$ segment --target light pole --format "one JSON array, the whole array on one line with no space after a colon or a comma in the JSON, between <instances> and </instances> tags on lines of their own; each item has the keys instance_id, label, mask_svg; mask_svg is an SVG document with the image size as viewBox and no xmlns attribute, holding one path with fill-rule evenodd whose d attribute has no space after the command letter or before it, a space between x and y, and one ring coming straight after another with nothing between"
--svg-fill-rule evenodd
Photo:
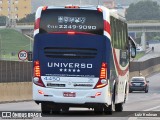
<instances>
[{"instance_id":1,"label":"light pole","mask_svg":"<svg viewBox=\"0 0 160 120\"><path fill-rule=\"evenodd\" d=\"M15 18L15 13L14 2L15 4L14 0L10 0L9 3L9 16L10 14L9 19L9 26L11 27L15 26L16 21Z\"/></svg>"}]
</instances>

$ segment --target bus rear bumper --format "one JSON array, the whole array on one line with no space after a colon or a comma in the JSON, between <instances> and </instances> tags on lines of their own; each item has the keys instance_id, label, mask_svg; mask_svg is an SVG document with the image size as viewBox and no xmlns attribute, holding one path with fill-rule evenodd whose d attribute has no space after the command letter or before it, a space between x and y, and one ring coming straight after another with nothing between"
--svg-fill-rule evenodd
<instances>
[{"instance_id":1,"label":"bus rear bumper","mask_svg":"<svg viewBox=\"0 0 160 120\"><path fill-rule=\"evenodd\" d=\"M40 87L34 84L33 85L33 100L39 102L37 103L48 102L56 103L73 104L78 104L95 103L106 103L110 105L111 103L111 96L109 91L108 90L108 86L103 87L105 88L95 89L60 89L46 88Z\"/></svg>"}]
</instances>

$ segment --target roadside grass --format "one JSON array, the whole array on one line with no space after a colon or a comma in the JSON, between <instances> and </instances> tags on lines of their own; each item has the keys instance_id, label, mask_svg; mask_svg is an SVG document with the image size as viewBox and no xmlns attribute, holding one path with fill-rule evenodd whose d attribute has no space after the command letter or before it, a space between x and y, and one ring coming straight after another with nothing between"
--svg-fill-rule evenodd
<instances>
[{"instance_id":1,"label":"roadside grass","mask_svg":"<svg viewBox=\"0 0 160 120\"><path fill-rule=\"evenodd\" d=\"M137 52L137 56L136 54L135 60L137 60L145 55L145 52Z\"/></svg>"},{"instance_id":2,"label":"roadside grass","mask_svg":"<svg viewBox=\"0 0 160 120\"><path fill-rule=\"evenodd\" d=\"M19 32L13 29L0 29L0 59L14 60L18 60L18 52L22 50L24 50L28 51L32 50L32 43L33 45L32 40L30 43L30 39L26 37L26 36Z\"/></svg>"}]
</instances>

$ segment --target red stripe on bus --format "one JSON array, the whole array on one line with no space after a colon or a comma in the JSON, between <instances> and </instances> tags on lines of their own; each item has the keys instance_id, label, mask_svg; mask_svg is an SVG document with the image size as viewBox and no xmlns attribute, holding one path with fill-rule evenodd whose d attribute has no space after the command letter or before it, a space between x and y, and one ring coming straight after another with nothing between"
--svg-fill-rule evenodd
<instances>
[{"instance_id":1,"label":"red stripe on bus","mask_svg":"<svg viewBox=\"0 0 160 120\"><path fill-rule=\"evenodd\" d=\"M127 72L129 69L129 64L125 70L122 70L119 65L118 62L116 55L115 49L113 49L114 60L115 62L118 73L120 76L124 76Z\"/></svg>"},{"instance_id":2,"label":"red stripe on bus","mask_svg":"<svg viewBox=\"0 0 160 120\"><path fill-rule=\"evenodd\" d=\"M104 30L110 34L111 34L110 25L105 19L104 21Z\"/></svg>"},{"instance_id":3,"label":"red stripe on bus","mask_svg":"<svg viewBox=\"0 0 160 120\"><path fill-rule=\"evenodd\" d=\"M34 30L39 29L40 25L40 18L37 18L35 21L34 26Z\"/></svg>"}]
</instances>

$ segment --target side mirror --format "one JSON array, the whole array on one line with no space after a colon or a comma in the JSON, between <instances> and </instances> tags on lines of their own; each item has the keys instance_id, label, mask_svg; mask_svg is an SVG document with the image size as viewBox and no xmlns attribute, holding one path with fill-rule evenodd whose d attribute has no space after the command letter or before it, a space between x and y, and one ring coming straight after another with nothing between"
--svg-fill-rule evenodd
<instances>
[{"instance_id":1,"label":"side mirror","mask_svg":"<svg viewBox=\"0 0 160 120\"><path fill-rule=\"evenodd\" d=\"M131 36L128 36L129 43L130 49L131 58L135 58L136 56L136 44L134 40Z\"/></svg>"},{"instance_id":2,"label":"side mirror","mask_svg":"<svg viewBox=\"0 0 160 120\"><path fill-rule=\"evenodd\" d=\"M136 48L135 47L131 47L131 58L135 58L136 56Z\"/></svg>"},{"instance_id":3,"label":"side mirror","mask_svg":"<svg viewBox=\"0 0 160 120\"><path fill-rule=\"evenodd\" d=\"M29 51L28 54L28 61L32 61L33 60L32 57L32 51Z\"/></svg>"}]
</instances>

